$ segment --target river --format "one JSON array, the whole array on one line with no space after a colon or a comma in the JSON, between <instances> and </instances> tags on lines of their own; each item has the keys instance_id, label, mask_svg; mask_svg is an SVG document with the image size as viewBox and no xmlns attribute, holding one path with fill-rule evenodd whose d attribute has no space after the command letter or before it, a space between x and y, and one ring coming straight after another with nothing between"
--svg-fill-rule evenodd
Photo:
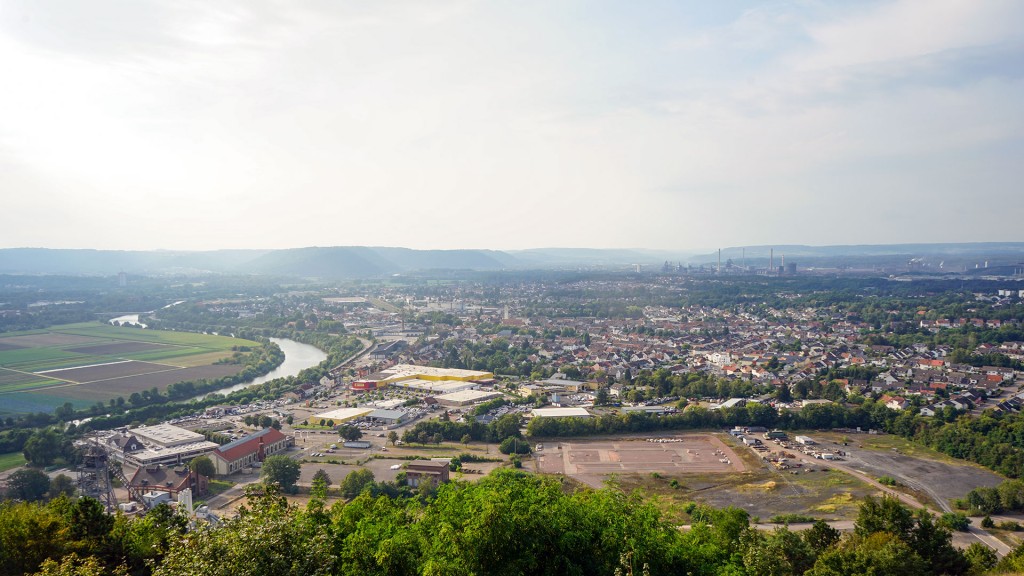
<instances>
[{"instance_id":1,"label":"river","mask_svg":"<svg viewBox=\"0 0 1024 576\"><path fill-rule=\"evenodd\" d=\"M228 394L234 391L243 389L250 386L260 384L274 379L297 375L300 371L317 365L327 359L327 354L314 346L287 339L271 338L269 339L280 347L285 356L285 360L281 365L264 376L226 388L216 390L215 392L221 394Z\"/></svg>"},{"instance_id":2,"label":"river","mask_svg":"<svg viewBox=\"0 0 1024 576\"><path fill-rule=\"evenodd\" d=\"M147 325L140 322L139 319L140 314L127 314L109 320L108 322L112 324L128 324L140 326L142 328L147 328Z\"/></svg>"},{"instance_id":3,"label":"river","mask_svg":"<svg viewBox=\"0 0 1024 576\"><path fill-rule=\"evenodd\" d=\"M147 328L147 325L139 322L140 314L153 314L154 310L149 312L130 314L126 314L109 320L108 322L112 324L116 323L119 324L130 324L139 326L142 328ZM186 302L185 300L180 300L164 306L162 309L170 308Z\"/></svg>"},{"instance_id":4,"label":"river","mask_svg":"<svg viewBox=\"0 0 1024 576\"><path fill-rule=\"evenodd\" d=\"M284 362L265 376L258 377L253 380L215 391L217 393L226 394L275 379L297 375L300 371L317 365L327 359L327 354L314 346L288 339L274 338L268 338L280 347L285 356ZM139 314L128 314L109 320L110 323L132 323L146 329L146 325L139 322ZM208 394L204 394L194 397L194 399L203 399ZM185 301L179 301L164 307L165 308L179 304Z\"/></svg>"}]
</instances>

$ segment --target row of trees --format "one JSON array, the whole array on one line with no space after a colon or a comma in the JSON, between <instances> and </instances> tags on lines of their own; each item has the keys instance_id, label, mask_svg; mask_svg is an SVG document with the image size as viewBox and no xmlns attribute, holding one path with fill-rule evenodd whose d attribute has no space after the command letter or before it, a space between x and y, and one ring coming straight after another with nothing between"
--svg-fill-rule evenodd
<instances>
[{"instance_id":1,"label":"row of trees","mask_svg":"<svg viewBox=\"0 0 1024 576\"><path fill-rule=\"evenodd\" d=\"M403 441L409 443L423 443L434 442L434 438L438 437L437 444L441 441L460 442L476 441L499 442L510 437L521 438L522 417L517 413L506 414L487 425L472 420L468 422L455 422L448 420L422 421L405 431L402 436Z\"/></svg>"}]
</instances>

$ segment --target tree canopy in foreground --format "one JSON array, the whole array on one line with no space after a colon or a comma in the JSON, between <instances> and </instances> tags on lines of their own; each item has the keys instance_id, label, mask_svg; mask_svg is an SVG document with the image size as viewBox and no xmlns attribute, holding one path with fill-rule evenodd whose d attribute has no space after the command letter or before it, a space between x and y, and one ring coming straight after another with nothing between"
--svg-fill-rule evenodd
<instances>
[{"instance_id":1,"label":"tree canopy in foreground","mask_svg":"<svg viewBox=\"0 0 1024 576\"><path fill-rule=\"evenodd\" d=\"M652 502L612 489L571 489L559 479L501 469L475 483L455 482L441 486L432 498L421 493L400 499L365 490L349 502L326 507L319 493L303 508L288 503L275 483L256 486L240 516L215 527L185 532L185 521L163 505L140 519L105 516L95 500L58 498L47 504L10 502L0 505L0 575L29 573L60 574L124 573L166 575L404 575L607 575L650 574L824 576L863 574L939 575L978 574L994 568L994 554L976 545L965 553L952 547L950 532L925 511L912 512L893 499L867 499L861 507L854 533L842 536L822 521L799 533L784 527L766 533L750 527L747 513L736 508L716 509L694 503L688 506L692 526L685 530L666 521ZM993 569L1016 570L1024 569L1024 551L1018 550Z\"/></svg>"}]
</instances>

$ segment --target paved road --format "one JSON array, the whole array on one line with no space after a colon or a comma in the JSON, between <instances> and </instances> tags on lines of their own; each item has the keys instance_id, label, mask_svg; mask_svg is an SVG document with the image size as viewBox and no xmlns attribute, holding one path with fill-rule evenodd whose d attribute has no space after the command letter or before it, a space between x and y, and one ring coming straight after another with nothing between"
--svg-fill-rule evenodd
<instances>
[{"instance_id":1,"label":"paved road","mask_svg":"<svg viewBox=\"0 0 1024 576\"><path fill-rule=\"evenodd\" d=\"M848 520L842 520L840 521L827 521L828 525L837 530L843 532L851 532L855 529L854 521ZM754 523L749 526L762 531L771 531L784 526L783 524L767 523ZM813 527L814 523L789 523L787 526L789 530L797 532L809 529ZM685 530L690 529L692 525L682 525L678 527Z\"/></svg>"}]
</instances>

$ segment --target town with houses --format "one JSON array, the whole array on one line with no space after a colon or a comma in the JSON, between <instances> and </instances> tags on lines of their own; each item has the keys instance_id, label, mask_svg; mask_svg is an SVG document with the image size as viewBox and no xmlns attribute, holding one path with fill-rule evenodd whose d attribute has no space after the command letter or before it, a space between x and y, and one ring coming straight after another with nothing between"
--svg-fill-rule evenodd
<instances>
[{"instance_id":1,"label":"town with houses","mask_svg":"<svg viewBox=\"0 0 1024 576\"><path fill-rule=\"evenodd\" d=\"M213 525L238 515L248 489L267 477L266 465L280 458L296 464L293 489L308 495L319 477L341 483L361 471L387 489L427 494L456 478L473 481L498 468L515 465L535 473L562 475L596 488L618 474L717 474L748 474L759 465L773 473L808 474L821 467L853 475L850 435L883 433L824 424L809 430L780 430L748 423L687 435L670 432L611 433L612 445L554 435L541 422L601 421L634 415L653 420L685 417L694 408L730 415L714 421L724 423L758 405L779 414L857 405L869 399L893 412L942 423L1024 411L1024 290L988 287L937 296L903 281L884 296L877 281L843 280L856 287L840 296L797 274L768 280L602 274L557 280L416 282L346 285L179 301L141 318L150 330L243 334L247 337L349 339L359 345L334 364L285 380L284 386L241 400L204 401L202 408L76 435L80 461L50 474L72 476L77 490L124 514L141 515L165 502ZM940 509L996 476L954 483L953 493L931 495ZM773 499L751 511L772 511L781 504ZM1004 554L1009 550L986 536L977 536ZM69 423L87 431L91 417ZM729 502L746 502L743 488ZM911 486L920 478L899 476Z\"/></svg>"}]
</instances>

